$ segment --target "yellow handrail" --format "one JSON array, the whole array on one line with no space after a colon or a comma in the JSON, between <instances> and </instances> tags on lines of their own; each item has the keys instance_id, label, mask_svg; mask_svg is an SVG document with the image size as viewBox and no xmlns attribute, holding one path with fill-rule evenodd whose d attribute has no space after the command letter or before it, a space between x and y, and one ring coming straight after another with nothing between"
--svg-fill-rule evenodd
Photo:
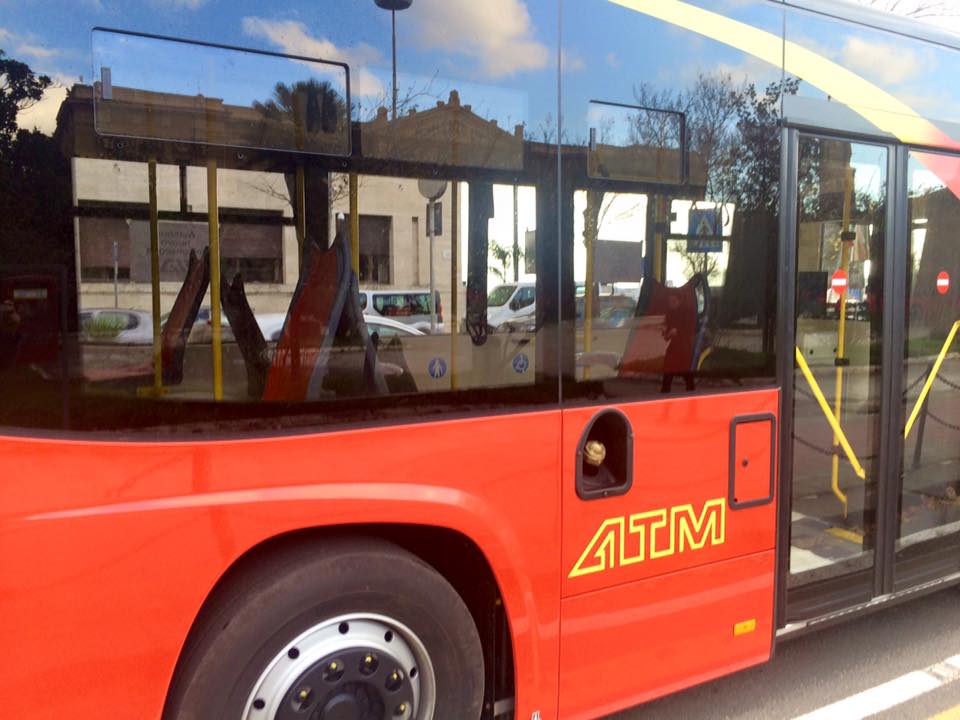
<instances>
[{"instance_id":1,"label":"yellow handrail","mask_svg":"<svg viewBox=\"0 0 960 720\"><path fill-rule=\"evenodd\" d=\"M906 440L932 387L935 380L960 327L960 319L953 325L928 377L926 382L920 393L905 427L904 434L904 439Z\"/></svg>"},{"instance_id":2,"label":"yellow handrail","mask_svg":"<svg viewBox=\"0 0 960 720\"><path fill-rule=\"evenodd\" d=\"M799 347L795 351L797 363L801 370L834 434L858 477L865 480L866 474L844 433L838 420L831 409L827 400L807 364ZM846 496L839 487L838 477L834 476L831 483L833 492L844 506L844 517L847 513L848 501Z\"/></svg>"},{"instance_id":3,"label":"yellow handrail","mask_svg":"<svg viewBox=\"0 0 960 720\"><path fill-rule=\"evenodd\" d=\"M837 419L842 415L844 365L847 361L846 354L846 312L849 287L840 292L836 360L834 414ZM844 176L844 191L840 240L841 246L841 268L845 277L849 276L850 255L853 243L846 234L851 231L852 196L854 187L854 168L847 166ZM831 485L838 489L839 467L839 457L835 452L831 464ZM839 438L835 433L832 448L836 449Z\"/></svg>"}]
</instances>

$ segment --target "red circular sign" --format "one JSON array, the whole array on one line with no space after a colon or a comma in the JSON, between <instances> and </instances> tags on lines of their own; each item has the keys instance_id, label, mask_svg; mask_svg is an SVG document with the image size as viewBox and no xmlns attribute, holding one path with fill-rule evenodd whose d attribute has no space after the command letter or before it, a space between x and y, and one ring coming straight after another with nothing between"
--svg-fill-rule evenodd
<instances>
[{"instance_id":1,"label":"red circular sign","mask_svg":"<svg viewBox=\"0 0 960 720\"><path fill-rule=\"evenodd\" d=\"M831 281L831 288L838 294L842 295L848 289L848 275L844 270L840 269L833 274Z\"/></svg>"},{"instance_id":2,"label":"red circular sign","mask_svg":"<svg viewBox=\"0 0 960 720\"><path fill-rule=\"evenodd\" d=\"M949 291L950 285L950 277L948 273L944 271L939 273L936 279L936 287L939 294L944 295Z\"/></svg>"}]
</instances>

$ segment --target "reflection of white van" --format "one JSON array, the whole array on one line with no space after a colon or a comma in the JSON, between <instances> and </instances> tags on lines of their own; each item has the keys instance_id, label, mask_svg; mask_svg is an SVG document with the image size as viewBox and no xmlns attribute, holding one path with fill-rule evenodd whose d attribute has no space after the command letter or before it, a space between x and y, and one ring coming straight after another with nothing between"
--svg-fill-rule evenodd
<instances>
[{"instance_id":1,"label":"reflection of white van","mask_svg":"<svg viewBox=\"0 0 960 720\"><path fill-rule=\"evenodd\" d=\"M520 282L501 284L496 287L488 294L487 305L487 324L496 330L508 322L531 318L535 313L535 282Z\"/></svg>"},{"instance_id":2,"label":"reflection of white van","mask_svg":"<svg viewBox=\"0 0 960 720\"><path fill-rule=\"evenodd\" d=\"M359 289L360 304L364 314L385 317L409 325L425 333L431 333L431 318L428 289ZM438 290L435 295L437 324L437 332L441 332L443 328L442 304Z\"/></svg>"}]
</instances>

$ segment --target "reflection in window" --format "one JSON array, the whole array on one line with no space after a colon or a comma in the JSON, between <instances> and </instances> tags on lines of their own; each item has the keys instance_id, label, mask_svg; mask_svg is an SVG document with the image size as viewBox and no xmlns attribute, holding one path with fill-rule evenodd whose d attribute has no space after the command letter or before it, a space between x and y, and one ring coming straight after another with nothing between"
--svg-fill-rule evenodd
<instances>
[{"instance_id":1,"label":"reflection in window","mask_svg":"<svg viewBox=\"0 0 960 720\"><path fill-rule=\"evenodd\" d=\"M116 108L128 98L114 66L112 96L103 98L104 87L75 86L58 117L76 131L62 142L74 167L62 191L73 203L62 211L66 221L48 241L79 253L75 263L42 248L22 266L4 255L0 283L5 337L13 338L3 358L4 386L22 390L3 409L5 423L93 428L174 426L270 416L274 424L294 423L297 412L352 413L371 420L380 412L413 412L410 400L460 392L486 403L499 402L490 389L515 388L503 400L552 397L537 388L544 381L538 363L541 322L537 315L538 243L556 234L537 235L538 218L553 216L540 207L540 184L555 182L555 147L526 141L522 124L509 132L479 115L453 91L431 111L404 112L394 128L379 115L354 123L368 143L349 159L253 152L218 154L216 163L200 145L113 140L95 135L90 97ZM225 144L298 146L300 129L323 134L339 122L319 85L275 85L253 108L291 136L253 143L238 128ZM192 139L182 110L196 101L165 89L145 92L151 117L169 138ZM496 320L486 290L511 277L519 290L503 302L513 315ZM133 118L113 111L98 118L108 125ZM208 221L211 209L217 218L213 234ZM212 291L219 273L219 303Z\"/></svg>"},{"instance_id":2,"label":"reflection in window","mask_svg":"<svg viewBox=\"0 0 960 720\"><path fill-rule=\"evenodd\" d=\"M587 147L586 170L578 179L580 189L574 193L573 246L575 279L584 289L576 297L577 339L576 373L583 392L593 395L654 395L731 387L774 380L774 361L780 148L777 110L781 94L796 92L795 82L776 83L761 91L753 84L737 85L728 74L705 74L675 95L642 84L633 90L639 110L614 107L620 115L621 136L631 141L603 147L606 153L629 155L647 146L661 149L649 157L661 159L655 176L662 184L646 184L642 193L631 189L626 175L595 173L595 146ZM682 161L684 185L662 171L664 157ZM625 160L625 167L639 168L643 165Z\"/></svg>"},{"instance_id":3,"label":"reflection in window","mask_svg":"<svg viewBox=\"0 0 960 720\"><path fill-rule=\"evenodd\" d=\"M903 414L906 425L899 514L898 557L905 558L929 552L932 547L954 548L960 527L960 506L956 500L960 493L960 429L957 395L960 390L960 362L956 351L960 301L956 283L960 277L960 249L956 241L956 230L960 217L960 189L955 180L960 162L957 157L912 151L909 163L910 259L908 270L908 317L904 374Z\"/></svg>"}]
</instances>

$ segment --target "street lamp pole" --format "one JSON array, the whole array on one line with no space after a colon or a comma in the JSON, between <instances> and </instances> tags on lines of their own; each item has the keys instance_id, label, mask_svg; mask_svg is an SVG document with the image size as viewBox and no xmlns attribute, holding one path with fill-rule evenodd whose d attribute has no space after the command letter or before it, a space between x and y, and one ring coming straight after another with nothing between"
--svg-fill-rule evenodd
<instances>
[{"instance_id":1,"label":"street lamp pole","mask_svg":"<svg viewBox=\"0 0 960 720\"><path fill-rule=\"evenodd\" d=\"M396 22L396 12L408 9L412 4L413 0L374 0L377 6L391 11L392 31L392 119L396 121L397 115L398 96L397 77L397 64L396 47L397 43Z\"/></svg>"},{"instance_id":2,"label":"street lamp pole","mask_svg":"<svg viewBox=\"0 0 960 720\"><path fill-rule=\"evenodd\" d=\"M391 10L392 28L392 119L396 121L397 115L398 92L397 81L397 66L396 47L397 43L396 24L396 10Z\"/></svg>"}]
</instances>

